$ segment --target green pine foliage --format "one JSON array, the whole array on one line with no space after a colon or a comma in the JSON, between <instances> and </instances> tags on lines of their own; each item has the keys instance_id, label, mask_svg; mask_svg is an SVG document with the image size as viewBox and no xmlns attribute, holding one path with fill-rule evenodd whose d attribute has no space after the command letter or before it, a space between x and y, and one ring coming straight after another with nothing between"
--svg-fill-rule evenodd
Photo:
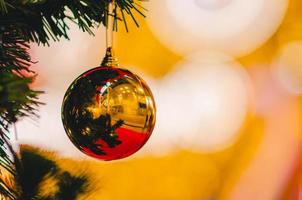
<instances>
[{"instance_id":1,"label":"green pine foliage","mask_svg":"<svg viewBox=\"0 0 302 200\"><path fill-rule=\"evenodd\" d=\"M80 195L90 191L90 186L88 180L87 174L83 172L76 174L78 175L71 174L71 173L60 168L54 160L44 156L41 150L25 146L21 148L20 159L20 163L22 164L22 168L19 170L21 174L17 177L19 185L19 199L26 200L33 200L31 199L40 200L76 200ZM49 188L49 179L52 183L53 188ZM55 154L51 152L47 152L45 153L51 154L53 158ZM48 191L43 191L45 189Z\"/></svg>"},{"instance_id":2,"label":"green pine foliage","mask_svg":"<svg viewBox=\"0 0 302 200\"><path fill-rule=\"evenodd\" d=\"M78 25L79 29L89 34L93 35L92 29L101 25L107 26L108 16L108 5L112 0L0 0L0 168L10 172L19 185L13 189L6 185L5 181L2 178L0 169L0 193L7 199L21 199L19 189L23 188L23 193L30 192L30 196L34 198L35 191L28 191L31 189L22 186L20 181L31 177L22 177L22 163L14 151L9 143L9 127L23 117L32 117L37 115L36 109L41 104L38 100L38 95L42 92L33 90L30 86L36 75L29 67L34 64L28 52L31 42L43 45L49 45L49 41L58 41L61 39L69 39L68 33L69 29L68 24L70 21ZM137 12L143 15L141 11L143 9L137 1L133 0L115 0L114 18L115 18L114 28L117 30L117 21L123 21L128 32L125 16L127 14L133 19L135 24L138 25L134 17L133 12ZM68 194L65 189L69 187L77 187L82 183L83 179L72 177L67 178L61 184L61 191L56 199L69 199ZM68 174L62 175L69 176Z\"/></svg>"}]
</instances>

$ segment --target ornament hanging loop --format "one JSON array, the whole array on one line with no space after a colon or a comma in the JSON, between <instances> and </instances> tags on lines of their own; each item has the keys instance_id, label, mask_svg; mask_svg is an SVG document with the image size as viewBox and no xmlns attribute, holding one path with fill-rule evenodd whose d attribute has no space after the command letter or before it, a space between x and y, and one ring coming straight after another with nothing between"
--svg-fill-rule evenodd
<instances>
[{"instance_id":1,"label":"ornament hanging loop","mask_svg":"<svg viewBox=\"0 0 302 200\"><path fill-rule=\"evenodd\" d=\"M118 64L117 60L114 55L113 46L113 35L115 18L114 14L115 6L115 0L112 0L108 5L108 12L106 22L107 23L106 30L106 53L101 65L102 66L110 67L117 66L118 66Z\"/></svg>"}]
</instances>

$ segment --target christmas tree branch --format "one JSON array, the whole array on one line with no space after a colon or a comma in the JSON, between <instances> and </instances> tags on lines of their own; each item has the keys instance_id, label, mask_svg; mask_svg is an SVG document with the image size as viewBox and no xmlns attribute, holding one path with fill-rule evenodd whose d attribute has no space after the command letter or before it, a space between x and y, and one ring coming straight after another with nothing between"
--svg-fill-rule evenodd
<instances>
[{"instance_id":1,"label":"christmas tree branch","mask_svg":"<svg viewBox=\"0 0 302 200\"><path fill-rule=\"evenodd\" d=\"M29 41L46 44L51 40L57 41L62 37L69 39L67 33L69 29L67 22L71 21L77 24L81 30L93 34L91 28L99 26L101 24L106 25L106 16L108 12L107 8L110 1L106 0L81 0L77 1L71 0L30 0L24 1L16 0L8 1L0 0L0 24L3 27L13 26L18 27L23 36L25 41ZM117 8L114 13L115 19L120 19L119 12L123 13L124 11L131 16L135 23L138 25L133 15L133 11L137 12L142 15L139 4L133 0L114 0ZM126 22L124 16L122 21Z\"/></svg>"}]
</instances>

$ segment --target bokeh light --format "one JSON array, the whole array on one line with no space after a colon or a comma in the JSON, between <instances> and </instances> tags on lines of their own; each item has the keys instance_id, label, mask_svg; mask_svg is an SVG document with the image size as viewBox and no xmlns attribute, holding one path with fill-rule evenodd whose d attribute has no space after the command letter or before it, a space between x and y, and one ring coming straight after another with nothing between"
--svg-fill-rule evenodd
<instances>
[{"instance_id":1,"label":"bokeh light","mask_svg":"<svg viewBox=\"0 0 302 200\"><path fill-rule=\"evenodd\" d=\"M302 56L301 58L302 50L302 41L295 41L297 42L292 42L284 46L285 47L281 50L280 55L276 60L274 64L274 73L280 84L289 92L295 94L301 94L302 92Z\"/></svg>"},{"instance_id":2,"label":"bokeh light","mask_svg":"<svg viewBox=\"0 0 302 200\"><path fill-rule=\"evenodd\" d=\"M214 10L221 9L227 6L232 0L195 0L195 3L200 7L204 9Z\"/></svg>"},{"instance_id":3,"label":"bokeh light","mask_svg":"<svg viewBox=\"0 0 302 200\"><path fill-rule=\"evenodd\" d=\"M93 67L99 66L105 53L105 29L101 28L94 30L95 34L95 37L82 32L79 29L75 24L70 24L70 31L69 36L71 40L62 39L62 41L58 42L51 42L49 46L36 45L32 44L32 50L31 54L34 60L38 60L38 63L32 67L39 75L36 80L38 84L46 86L52 85L56 85L58 87L67 86L76 77L83 72Z\"/></svg>"},{"instance_id":4,"label":"bokeh light","mask_svg":"<svg viewBox=\"0 0 302 200\"><path fill-rule=\"evenodd\" d=\"M231 0L227 1L189 0L155 0L150 2L149 8L150 12L148 20L153 32L158 38L162 42L173 51L178 53L187 55L195 52L199 50L214 50L224 52L234 56L239 56L247 54L259 47L265 42L274 34L281 23L286 12L288 0Z\"/></svg>"},{"instance_id":5,"label":"bokeh light","mask_svg":"<svg viewBox=\"0 0 302 200\"><path fill-rule=\"evenodd\" d=\"M159 89L155 95L158 99L158 119L156 131L159 136L166 137L166 145L172 144L204 151L208 151L222 149L233 143L241 126L244 121L248 109L249 93L249 80L247 75L243 68L237 63L223 56L219 57L202 57L205 55L194 55L181 62L176 66L176 70L167 76L160 82Z\"/></svg>"}]
</instances>

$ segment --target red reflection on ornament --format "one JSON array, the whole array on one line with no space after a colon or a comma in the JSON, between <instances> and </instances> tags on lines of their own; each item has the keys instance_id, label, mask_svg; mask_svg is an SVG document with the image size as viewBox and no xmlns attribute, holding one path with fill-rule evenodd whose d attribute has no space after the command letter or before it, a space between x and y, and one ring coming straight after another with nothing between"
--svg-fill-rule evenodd
<instances>
[{"instance_id":1,"label":"red reflection on ornament","mask_svg":"<svg viewBox=\"0 0 302 200\"><path fill-rule=\"evenodd\" d=\"M124 158L130 155L131 155L137 151L145 144L149 137L150 137L151 133L142 133L127 129L128 128L119 128L115 130L118 135L118 138L122 143L113 148L110 148L107 144L107 143L102 140L101 139L96 142L97 145L101 145L102 146L102 150L107 154L105 155L99 155L94 153L88 148L83 148L84 153L85 153L95 158L101 159L106 161L119 159Z\"/></svg>"}]
</instances>

